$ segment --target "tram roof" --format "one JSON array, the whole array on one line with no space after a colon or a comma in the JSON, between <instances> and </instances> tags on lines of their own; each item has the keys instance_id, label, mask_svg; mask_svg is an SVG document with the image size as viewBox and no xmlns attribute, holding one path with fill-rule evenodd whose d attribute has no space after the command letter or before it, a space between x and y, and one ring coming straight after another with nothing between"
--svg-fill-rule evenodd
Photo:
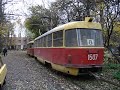
<instances>
[{"instance_id":1,"label":"tram roof","mask_svg":"<svg viewBox=\"0 0 120 90\"><path fill-rule=\"evenodd\" d=\"M58 30L63 30L64 29L64 25L60 25L60 26L54 28L47 32L36 38L34 39L36 40L42 37L52 33L53 32L60 31Z\"/></svg>"},{"instance_id":2,"label":"tram roof","mask_svg":"<svg viewBox=\"0 0 120 90\"><path fill-rule=\"evenodd\" d=\"M31 41L26 44L34 43L34 41Z\"/></svg>"},{"instance_id":3,"label":"tram roof","mask_svg":"<svg viewBox=\"0 0 120 90\"><path fill-rule=\"evenodd\" d=\"M101 27L100 23L94 22L80 21L73 21L75 22L70 22L56 27L47 32L36 38L34 39L36 40L42 37L57 31L64 30L65 28L65 30L69 29L78 28L90 28L97 29L101 29Z\"/></svg>"}]
</instances>

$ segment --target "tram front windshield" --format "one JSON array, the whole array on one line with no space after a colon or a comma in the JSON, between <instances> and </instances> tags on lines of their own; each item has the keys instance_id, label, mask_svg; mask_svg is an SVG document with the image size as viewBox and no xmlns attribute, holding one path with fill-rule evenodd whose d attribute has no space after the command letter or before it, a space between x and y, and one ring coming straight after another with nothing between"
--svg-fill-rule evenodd
<instances>
[{"instance_id":1,"label":"tram front windshield","mask_svg":"<svg viewBox=\"0 0 120 90\"><path fill-rule=\"evenodd\" d=\"M102 47L103 45L103 43L102 34L100 30L92 29L74 29L70 30L66 30L65 35L65 46L68 47L73 47L86 46L89 47L87 46L94 47Z\"/></svg>"}]
</instances>

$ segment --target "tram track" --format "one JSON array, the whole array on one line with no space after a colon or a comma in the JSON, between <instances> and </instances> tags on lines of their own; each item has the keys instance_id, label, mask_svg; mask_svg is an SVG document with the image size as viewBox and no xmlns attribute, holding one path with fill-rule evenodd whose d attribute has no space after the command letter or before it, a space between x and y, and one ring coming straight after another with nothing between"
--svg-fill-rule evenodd
<instances>
[{"instance_id":1,"label":"tram track","mask_svg":"<svg viewBox=\"0 0 120 90\"><path fill-rule=\"evenodd\" d=\"M89 90L87 89L86 89L84 85L80 84L75 80L71 79L72 80L68 79L67 80L69 81L74 85L82 89L83 90Z\"/></svg>"},{"instance_id":2,"label":"tram track","mask_svg":"<svg viewBox=\"0 0 120 90\"><path fill-rule=\"evenodd\" d=\"M111 84L115 86L120 87L120 85L112 81L110 81L103 77L98 75L95 74L97 73L88 72L88 76L87 77L83 75L79 76L73 76L69 75L56 71L52 69L47 66L46 67L43 65L45 69L48 69L46 70L51 72L50 75L51 73L50 77L54 78L54 80L58 81L58 83L59 85L59 80L58 80L59 78L62 79L63 82L67 82L69 84L65 84L69 87L74 86L73 88L75 88L75 90L89 90L89 87L92 85L93 85L92 88L96 88L96 86L100 88L102 88L100 87L105 85L101 82L101 81ZM93 82L93 83L97 80L96 84L92 84L90 85L88 82L92 81ZM91 80L95 80L93 81Z\"/></svg>"},{"instance_id":3,"label":"tram track","mask_svg":"<svg viewBox=\"0 0 120 90\"><path fill-rule=\"evenodd\" d=\"M61 76L59 77L63 79L61 80L65 80L68 84L69 83L68 87L69 85L73 85L79 88L80 89L74 89L77 90L89 90L85 88L85 86L79 84L79 82L77 82L77 80L80 81L78 79L76 80L76 77L72 76L70 76L66 74L56 71L52 70L54 74L55 73L57 76ZM52 77L54 78L53 75ZM55 79L56 79L56 78L55 77Z\"/></svg>"},{"instance_id":4,"label":"tram track","mask_svg":"<svg viewBox=\"0 0 120 90\"><path fill-rule=\"evenodd\" d=\"M111 84L115 86L120 87L120 84L118 84L112 81L105 79L102 75L102 77L98 75L94 74L96 73L89 72L90 75L93 75L100 85L103 85L98 81L101 81Z\"/></svg>"},{"instance_id":5,"label":"tram track","mask_svg":"<svg viewBox=\"0 0 120 90\"><path fill-rule=\"evenodd\" d=\"M53 78L56 80L57 80L59 79L55 77L60 77L60 78L68 83L69 83L68 86L68 87L72 85L76 87L76 89L75 90L89 90L87 89L86 89L84 85L79 84L78 80L79 82L80 80L75 76L76 77L69 75L65 74L54 70L50 68L46 68L48 67L45 68L49 71L49 70L54 74L58 76L53 76L55 75L51 76L53 75L49 76ZM77 89L77 88L78 88L79 89Z\"/></svg>"},{"instance_id":6,"label":"tram track","mask_svg":"<svg viewBox=\"0 0 120 90\"><path fill-rule=\"evenodd\" d=\"M101 86L104 86L104 84L103 83L101 83L101 81L115 86L115 87L120 88L120 84L119 83L116 83L105 78L105 77L97 75L95 73L89 72L88 75L90 78L89 78L89 81L91 79L93 80L94 77L94 80L97 80L97 82L98 84L96 84L99 87L99 86L101 87ZM67 78L65 77L66 80L69 82L71 82L72 84L82 89L82 90L89 90L89 88L85 85L80 82L81 81L81 78L78 77L69 77ZM87 79L85 79L85 77L84 77L85 80L87 80ZM92 77L91 77L92 76ZM86 77L87 78L87 77ZM83 80L82 81L83 81Z\"/></svg>"},{"instance_id":7,"label":"tram track","mask_svg":"<svg viewBox=\"0 0 120 90\"><path fill-rule=\"evenodd\" d=\"M81 81L81 78L79 78L79 76L76 77L76 76L75 77L70 75L66 75L66 74L59 72L47 67L45 67L49 71L50 70L52 73L58 76L63 80L65 80L67 83L70 83L68 84L68 88L70 84L70 86L72 85L77 87L80 88L80 90L89 90L88 88L86 88L86 85L83 84L81 84L80 80ZM89 72L88 76L90 77L89 80L90 80L90 78L92 78L93 81L93 78L96 79L99 85L101 86L103 86L103 84L102 85L100 81L102 81L113 85L118 87L120 87L120 85L115 83L114 82L110 81L100 76L96 75L95 73ZM53 76L51 75L50 77L54 78L55 80L58 80L58 78L56 78L56 76L53 75ZM88 80L87 78L89 77L84 77L85 80ZM93 76L93 77L90 77L90 76ZM81 77L81 76L80 76ZM83 81L83 80L82 80ZM76 90L77 90L77 89ZM78 89L79 90L79 89Z\"/></svg>"},{"instance_id":8,"label":"tram track","mask_svg":"<svg viewBox=\"0 0 120 90\"><path fill-rule=\"evenodd\" d=\"M51 77L55 79L53 80L59 81L57 82L59 85L59 82L62 82L58 80L59 78L62 79L63 82L67 82L69 84L66 84L68 87L73 86L77 87L73 89L78 90L89 90L87 89L83 86L79 84L78 85L78 81L77 83L75 79L74 81L74 77L63 73L57 71L52 69L48 66L44 66L44 65L40 63L42 65L43 65L44 68L49 72L50 71L51 72L49 78ZM62 88L61 87L61 89L62 89Z\"/></svg>"}]
</instances>

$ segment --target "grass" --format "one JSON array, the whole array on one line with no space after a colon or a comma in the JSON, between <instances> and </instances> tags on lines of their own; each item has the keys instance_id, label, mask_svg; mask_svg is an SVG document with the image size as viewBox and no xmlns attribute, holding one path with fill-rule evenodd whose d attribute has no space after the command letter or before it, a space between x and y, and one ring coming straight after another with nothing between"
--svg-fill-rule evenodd
<instances>
[{"instance_id":1,"label":"grass","mask_svg":"<svg viewBox=\"0 0 120 90\"><path fill-rule=\"evenodd\" d=\"M114 74L113 77L119 80L120 80L120 70Z\"/></svg>"},{"instance_id":2,"label":"grass","mask_svg":"<svg viewBox=\"0 0 120 90\"><path fill-rule=\"evenodd\" d=\"M112 64L108 64L105 66L109 69L120 69L120 64L114 64L110 63Z\"/></svg>"},{"instance_id":3,"label":"grass","mask_svg":"<svg viewBox=\"0 0 120 90\"><path fill-rule=\"evenodd\" d=\"M120 80L120 64L116 64L110 63L105 65L106 69L113 69L114 70L113 75L113 77L119 80Z\"/></svg>"}]
</instances>

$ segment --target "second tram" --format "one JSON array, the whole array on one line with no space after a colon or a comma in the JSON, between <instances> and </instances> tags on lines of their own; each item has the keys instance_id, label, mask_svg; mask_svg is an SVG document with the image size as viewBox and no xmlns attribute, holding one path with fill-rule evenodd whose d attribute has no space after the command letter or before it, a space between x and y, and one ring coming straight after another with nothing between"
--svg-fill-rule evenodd
<instances>
[{"instance_id":1,"label":"second tram","mask_svg":"<svg viewBox=\"0 0 120 90\"><path fill-rule=\"evenodd\" d=\"M31 56L34 56L34 41L31 41L27 43L27 54Z\"/></svg>"}]
</instances>

